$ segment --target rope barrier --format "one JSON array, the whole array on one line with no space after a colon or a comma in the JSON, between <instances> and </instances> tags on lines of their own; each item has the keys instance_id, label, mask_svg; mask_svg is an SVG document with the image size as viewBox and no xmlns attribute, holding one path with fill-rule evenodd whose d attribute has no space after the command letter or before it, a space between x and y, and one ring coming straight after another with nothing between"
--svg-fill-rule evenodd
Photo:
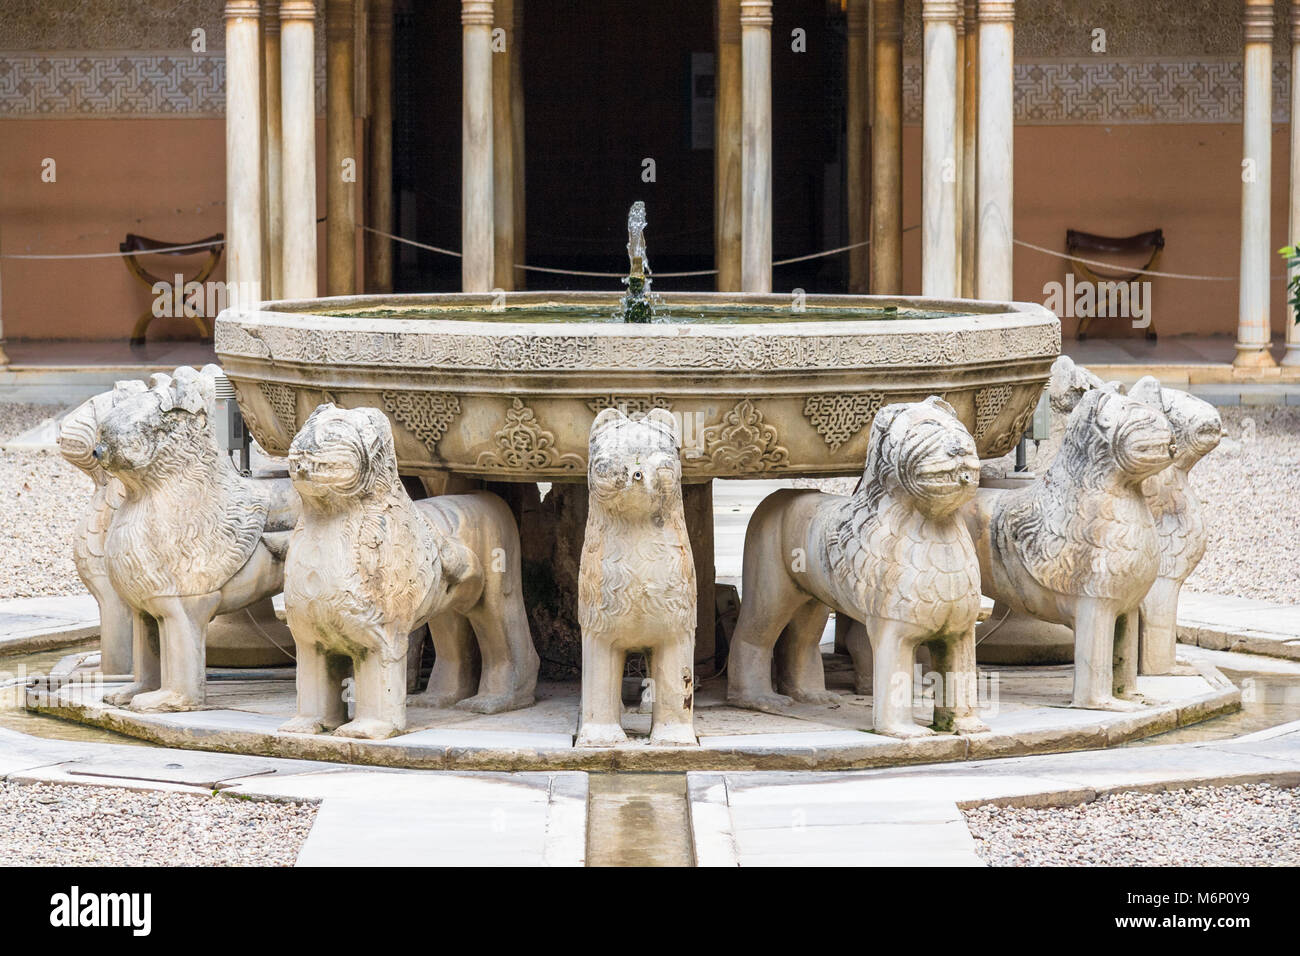
<instances>
[{"instance_id":1,"label":"rope barrier","mask_svg":"<svg viewBox=\"0 0 1300 956\"><path fill-rule=\"evenodd\" d=\"M1121 264L1072 255L1013 238L1015 244L1053 257L1096 267L1122 270L1138 275L1187 280L1237 282L1240 276L1200 275L1131 268ZM0 254L0 259L21 260L69 260L115 258L199 250L224 244L225 239L127 252L46 254ZM565 269L516 263L514 267L524 271L595 278L626 279L624 273ZM358 224L357 228L393 241L446 256L462 258L462 253L396 235L368 226ZM838 254L870 245L870 239L804 255L773 261L774 268ZM654 273L653 278L680 278L709 276L718 274L717 268L711 269ZM920 229L918 224L901 230L905 234ZM1285 280L1286 274L1270 276L1272 280Z\"/></svg>"},{"instance_id":2,"label":"rope barrier","mask_svg":"<svg viewBox=\"0 0 1300 956\"><path fill-rule=\"evenodd\" d=\"M1015 244L1058 258L1093 266L1122 270L1137 275L1148 275L1156 277L1204 281L1239 281L1240 276L1208 276L1167 272L1133 268L1120 264L1085 258L1056 251L1017 239L1012 239ZM1273 280L1286 279L1286 275L1276 275L1269 277Z\"/></svg>"},{"instance_id":3,"label":"rope barrier","mask_svg":"<svg viewBox=\"0 0 1300 956\"><path fill-rule=\"evenodd\" d=\"M627 278L625 273L573 270L516 263L514 267L519 270L553 274L616 279ZM869 239L863 241L801 256L773 261L772 267L782 266L838 254L871 244ZM358 224L358 229L401 243L442 254L460 258L461 253L422 243L367 226ZM715 269L653 273L652 278L678 278L716 275L719 270ZM914 225L903 230L904 234L921 227Z\"/></svg>"},{"instance_id":4,"label":"rope barrier","mask_svg":"<svg viewBox=\"0 0 1300 956\"><path fill-rule=\"evenodd\" d=\"M149 255L201 249L224 244L225 239L128 252L49 254L0 254L0 259L33 260L96 259L103 258L116 258L143 255Z\"/></svg>"}]
</instances>

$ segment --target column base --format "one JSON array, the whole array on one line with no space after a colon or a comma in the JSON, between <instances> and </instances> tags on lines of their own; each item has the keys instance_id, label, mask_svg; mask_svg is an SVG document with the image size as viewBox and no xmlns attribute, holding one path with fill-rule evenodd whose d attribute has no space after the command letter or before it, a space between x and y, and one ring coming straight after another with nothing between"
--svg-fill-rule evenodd
<instances>
[{"instance_id":1,"label":"column base","mask_svg":"<svg viewBox=\"0 0 1300 956\"><path fill-rule=\"evenodd\" d=\"M1280 364L1283 366L1293 367L1300 366L1300 342L1288 342L1286 348L1286 350Z\"/></svg>"},{"instance_id":2,"label":"column base","mask_svg":"<svg viewBox=\"0 0 1300 956\"><path fill-rule=\"evenodd\" d=\"M0 368L6 367L11 363L4 348L3 342L0 342Z\"/></svg>"},{"instance_id":3,"label":"column base","mask_svg":"<svg viewBox=\"0 0 1300 956\"><path fill-rule=\"evenodd\" d=\"M1276 367L1277 363L1270 351L1268 344L1244 344L1239 342L1235 345L1236 355L1232 363L1235 368L1269 368Z\"/></svg>"}]
</instances>

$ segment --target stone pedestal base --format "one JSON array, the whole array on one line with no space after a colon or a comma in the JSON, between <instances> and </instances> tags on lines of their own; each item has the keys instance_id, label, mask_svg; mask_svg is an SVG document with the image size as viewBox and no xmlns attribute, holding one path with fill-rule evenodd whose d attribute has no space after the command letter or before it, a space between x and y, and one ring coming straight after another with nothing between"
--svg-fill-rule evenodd
<instances>
[{"instance_id":1,"label":"stone pedestal base","mask_svg":"<svg viewBox=\"0 0 1300 956\"><path fill-rule=\"evenodd\" d=\"M1074 661L1074 632L1068 627L1041 621L1033 617L1012 611L1006 605L996 604L990 617L978 626L976 632L976 661L981 664L1021 665L1068 664Z\"/></svg>"},{"instance_id":2,"label":"stone pedestal base","mask_svg":"<svg viewBox=\"0 0 1300 956\"><path fill-rule=\"evenodd\" d=\"M216 617L208 627L206 643L206 659L209 667L268 667L293 665L295 658L295 645L287 624L277 618L270 597L248 608Z\"/></svg>"}]
</instances>

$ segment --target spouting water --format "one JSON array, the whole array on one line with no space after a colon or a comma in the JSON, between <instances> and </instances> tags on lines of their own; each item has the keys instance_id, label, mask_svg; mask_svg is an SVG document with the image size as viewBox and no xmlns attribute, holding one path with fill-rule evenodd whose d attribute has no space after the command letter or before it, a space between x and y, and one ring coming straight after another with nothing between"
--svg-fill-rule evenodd
<instances>
[{"instance_id":1,"label":"spouting water","mask_svg":"<svg viewBox=\"0 0 1300 956\"><path fill-rule=\"evenodd\" d=\"M624 281L628 290L621 302L623 321L629 323L647 323L653 320L654 312L651 296L651 272L646 249L644 233L647 223L645 204L636 200L630 209L628 217L628 237L629 275Z\"/></svg>"}]
</instances>

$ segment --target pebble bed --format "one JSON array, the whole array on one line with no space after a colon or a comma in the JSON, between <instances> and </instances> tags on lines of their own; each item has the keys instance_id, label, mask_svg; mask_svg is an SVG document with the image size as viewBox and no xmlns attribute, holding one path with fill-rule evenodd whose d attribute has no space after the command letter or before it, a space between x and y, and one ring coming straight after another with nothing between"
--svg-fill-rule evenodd
<instances>
[{"instance_id":1,"label":"pebble bed","mask_svg":"<svg viewBox=\"0 0 1300 956\"><path fill-rule=\"evenodd\" d=\"M112 787L53 784L19 784L0 782L0 866L292 866L315 819L315 804L252 801L229 797L172 792L135 791Z\"/></svg>"},{"instance_id":2,"label":"pebble bed","mask_svg":"<svg viewBox=\"0 0 1300 956\"><path fill-rule=\"evenodd\" d=\"M72 536L93 492L91 480L63 460L57 451L0 451L0 537L0 599L86 593L72 561ZM7 441L62 411L58 406L0 403L0 442Z\"/></svg>"},{"instance_id":3,"label":"pebble bed","mask_svg":"<svg viewBox=\"0 0 1300 956\"><path fill-rule=\"evenodd\" d=\"M1242 406L1220 408L1227 437L1189 473L1191 482L1203 503L1209 537L1207 553L1185 585L1189 590L1300 605L1300 514L1293 496L1300 493L1300 406Z\"/></svg>"},{"instance_id":4,"label":"pebble bed","mask_svg":"<svg viewBox=\"0 0 1300 956\"><path fill-rule=\"evenodd\" d=\"M991 866L1292 866L1300 864L1300 791L1260 784L1219 788L1202 788L1154 793L1130 792L1106 795L1093 802L1066 808L1022 808L987 806L964 811L979 856Z\"/></svg>"}]
</instances>

